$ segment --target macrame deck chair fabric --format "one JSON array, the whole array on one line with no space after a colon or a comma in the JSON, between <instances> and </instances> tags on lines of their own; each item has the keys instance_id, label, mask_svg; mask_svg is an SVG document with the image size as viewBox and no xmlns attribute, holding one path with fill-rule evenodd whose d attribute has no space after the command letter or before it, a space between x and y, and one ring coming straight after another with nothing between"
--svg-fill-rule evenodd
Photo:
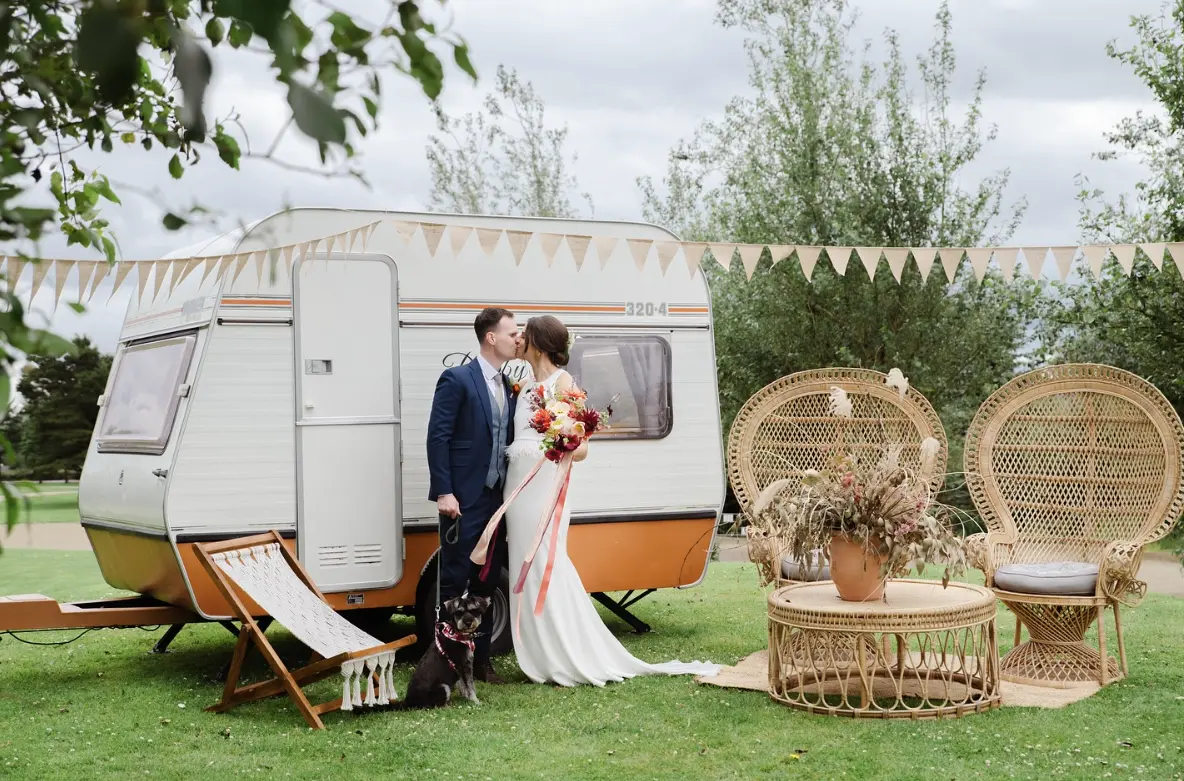
<instances>
[{"instance_id":1,"label":"macrame deck chair fabric","mask_svg":"<svg viewBox=\"0 0 1184 781\"><path fill-rule=\"evenodd\" d=\"M288 693L311 728L324 728L320 715L330 711L385 705L397 700L391 674L396 650L416 642L414 635L384 644L356 627L333 610L277 532L196 546L201 562L232 609L241 626L221 701L207 710L221 713L243 703ZM311 664L291 672L287 669L246 607L240 595L244 594L315 653ZM254 644L277 675L273 679L241 687L237 684L250 643ZM342 677L342 697L320 704L311 704L301 687L337 673Z\"/></svg>"},{"instance_id":2,"label":"macrame deck chair fabric","mask_svg":"<svg viewBox=\"0 0 1184 781\"><path fill-rule=\"evenodd\" d=\"M800 581L829 579L829 573L818 552L814 563L803 572L788 554L789 545L783 528L763 512L778 495L791 496L799 492L804 471L823 468L831 448L840 442L853 453L878 460L885 445L902 444L900 463L905 467L920 468L920 443L931 436L941 444L935 460L934 490L939 490L944 479L948 450L944 429L929 400L910 386L902 397L897 387L888 385L889 375L869 369L832 368L799 372L774 381L748 399L739 412L729 431L727 454L728 477L747 525L749 558L757 565L762 587L774 581L778 586ZM843 389L852 403L852 418L839 418L831 413L830 394L832 386Z\"/></svg>"},{"instance_id":3,"label":"macrame deck chair fabric","mask_svg":"<svg viewBox=\"0 0 1184 781\"><path fill-rule=\"evenodd\" d=\"M1119 605L1136 606L1146 594L1146 584L1136 579L1145 545L1166 536L1184 509L1182 466L1184 425L1163 394L1139 376L1108 366L1070 363L1029 372L1010 381L985 401L968 429L964 458L970 496L989 531L967 538L970 562L985 573L986 583L1017 616L1015 646L1000 663L1004 680L1054 687L1067 687L1091 681L1104 685L1127 674L1127 662ZM1106 654L1105 609L1113 609L1119 656L1118 663ZM1085 645L1085 633L1097 620L1098 649ZM1021 628L1026 627L1031 639L1021 644Z\"/></svg>"}]
</instances>

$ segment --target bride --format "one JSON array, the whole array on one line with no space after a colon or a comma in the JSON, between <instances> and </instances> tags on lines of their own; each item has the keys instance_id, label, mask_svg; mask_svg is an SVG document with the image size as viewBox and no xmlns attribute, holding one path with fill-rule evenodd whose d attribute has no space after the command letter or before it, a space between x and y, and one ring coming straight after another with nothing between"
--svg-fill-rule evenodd
<instances>
[{"instance_id":1,"label":"bride","mask_svg":"<svg viewBox=\"0 0 1184 781\"><path fill-rule=\"evenodd\" d=\"M514 648L520 668L536 683L552 682L564 686L588 684L599 686L640 675L670 674L715 675L720 666L704 662L648 664L631 656L602 621L567 554L567 535L570 519L570 504L563 510L556 558L542 613L536 617L533 609L546 566L546 540L532 562L522 594L510 594ZM568 331L561 321L551 316L532 317L525 326L518 356L530 363L535 383L542 383L549 391L573 386L573 379L562 367L568 363ZM511 582L516 581L546 506L558 466L549 461L509 507L506 517ZM522 390L514 414L514 442L508 449L509 463L506 486L518 486L541 456L540 435L530 427L529 393ZM572 456L577 463L586 459L589 445L585 441ZM573 467L571 480L578 479L579 467Z\"/></svg>"}]
</instances>

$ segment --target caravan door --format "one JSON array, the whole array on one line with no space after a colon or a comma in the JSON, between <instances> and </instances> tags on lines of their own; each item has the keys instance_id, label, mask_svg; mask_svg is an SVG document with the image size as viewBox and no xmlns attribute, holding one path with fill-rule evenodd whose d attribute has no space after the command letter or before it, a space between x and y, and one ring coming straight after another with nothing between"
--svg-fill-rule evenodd
<instances>
[{"instance_id":1,"label":"caravan door","mask_svg":"<svg viewBox=\"0 0 1184 781\"><path fill-rule=\"evenodd\" d=\"M403 563L400 494L401 436L398 351L397 268L389 256L336 254L301 260L293 272L293 291L298 513L298 556L319 588L326 593L387 587L401 579Z\"/></svg>"}]
</instances>

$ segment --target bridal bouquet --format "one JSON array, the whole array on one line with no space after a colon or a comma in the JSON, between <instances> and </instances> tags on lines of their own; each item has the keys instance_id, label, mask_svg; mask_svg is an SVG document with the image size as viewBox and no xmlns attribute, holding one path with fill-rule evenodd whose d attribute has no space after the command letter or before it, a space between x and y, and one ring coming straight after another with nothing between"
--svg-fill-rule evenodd
<instances>
[{"instance_id":1,"label":"bridal bouquet","mask_svg":"<svg viewBox=\"0 0 1184 781\"><path fill-rule=\"evenodd\" d=\"M567 453L574 452L581 444L604 426L603 420L611 416L612 412L611 404L602 412L589 405L586 393L574 386L566 390L549 392L541 382L531 393L528 400L532 414L530 426L543 437L541 447L543 454L549 460L558 464Z\"/></svg>"}]
</instances>

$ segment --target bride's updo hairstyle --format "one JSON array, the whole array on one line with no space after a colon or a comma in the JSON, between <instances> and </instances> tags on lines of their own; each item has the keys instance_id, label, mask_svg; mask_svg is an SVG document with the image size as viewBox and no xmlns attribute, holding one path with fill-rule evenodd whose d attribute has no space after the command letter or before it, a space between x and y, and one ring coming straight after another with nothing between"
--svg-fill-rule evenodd
<instances>
[{"instance_id":1,"label":"bride's updo hairstyle","mask_svg":"<svg viewBox=\"0 0 1184 781\"><path fill-rule=\"evenodd\" d=\"M543 315L530 318L527 322L523 332L526 347L532 346L541 353L545 354L556 367L564 367L570 362L568 329L558 318L548 315Z\"/></svg>"}]
</instances>

